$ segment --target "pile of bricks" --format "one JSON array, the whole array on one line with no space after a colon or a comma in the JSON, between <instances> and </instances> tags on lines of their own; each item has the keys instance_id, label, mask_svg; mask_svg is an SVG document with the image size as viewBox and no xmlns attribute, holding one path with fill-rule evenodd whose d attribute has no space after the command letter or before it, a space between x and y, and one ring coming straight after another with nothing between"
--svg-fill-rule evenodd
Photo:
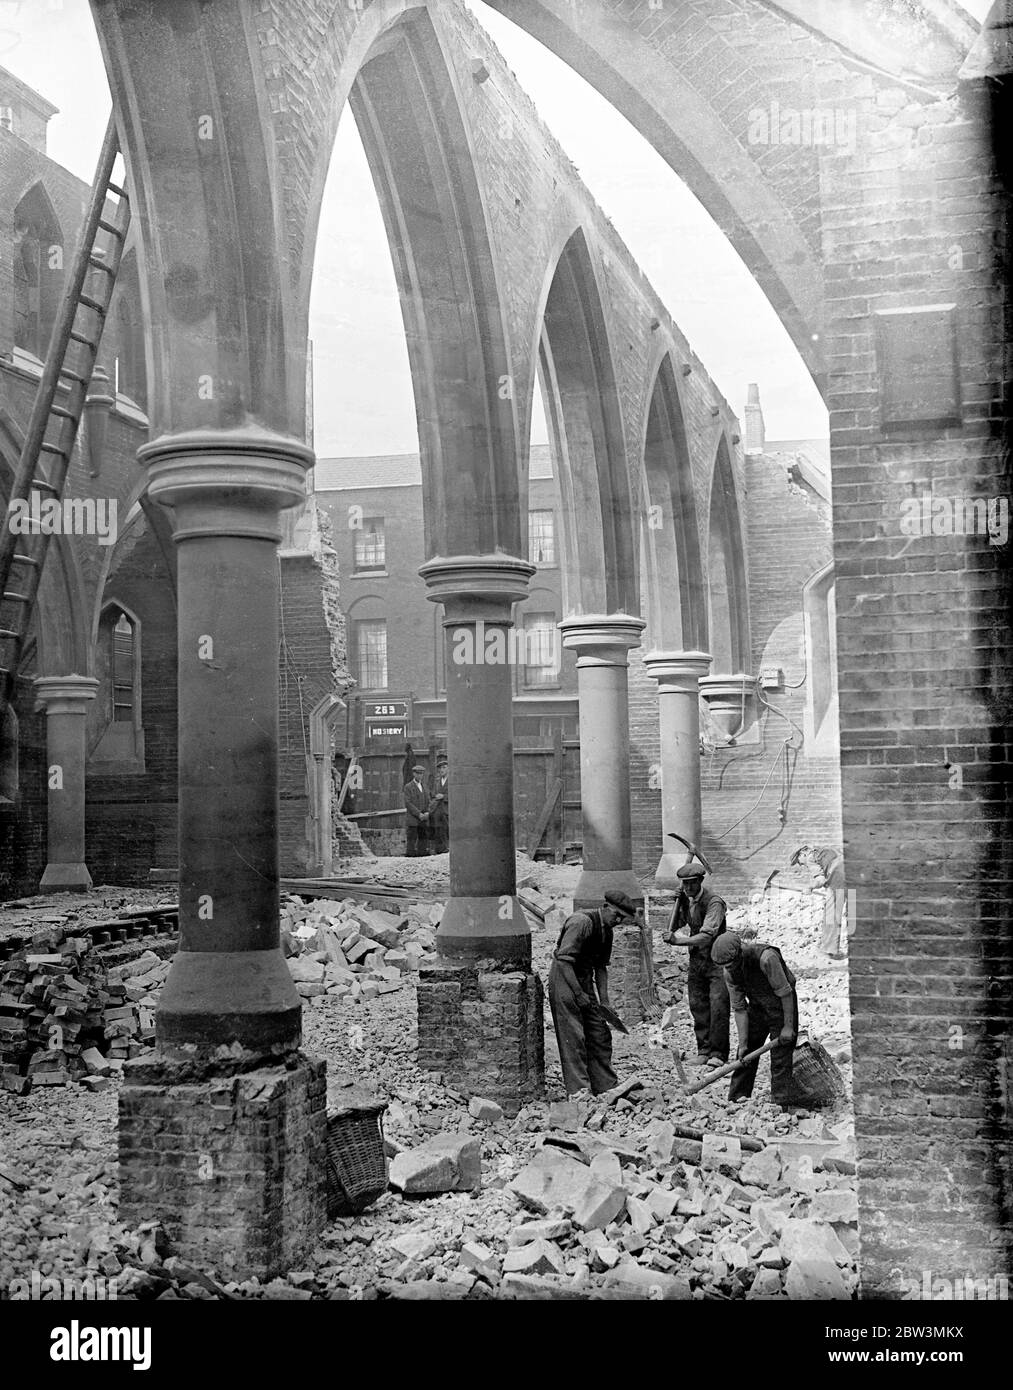
<instances>
[{"instance_id":1,"label":"pile of bricks","mask_svg":"<svg viewBox=\"0 0 1013 1390\"><path fill-rule=\"evenodd\" d=\"M282 906L282 943L298 993L306 999L327 993L354 1001L372 999L401 989L403 976L418 971L421 965L433 959L436 927L443 913L443 904L408 904L398 913L370 908L353 899L320 899L307 903L293 897Z\"/></svg>"},{"instance_id":2,"label":"pile of bricks","mask_svg":"<svg viewBox=\"0 0 1013 1390\"><path fill-rule=\"evenodd\" d=\"M150 950L124 963L108 966L90 938L54 930L37 934L31 945L0 964L0 1088L24 1095L32 1086L59 1085L79 1079L93 1091L106 1088L127 1059L137 1056L154 1042L154 1004L170 965Z\"/></svg>"}]
</instances>

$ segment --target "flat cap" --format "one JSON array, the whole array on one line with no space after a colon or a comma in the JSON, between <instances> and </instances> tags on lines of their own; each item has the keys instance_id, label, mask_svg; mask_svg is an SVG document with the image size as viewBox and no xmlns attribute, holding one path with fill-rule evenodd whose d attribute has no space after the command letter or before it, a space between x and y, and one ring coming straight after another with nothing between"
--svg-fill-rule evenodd
<instances>
[{"instance_id":1,"label":"flat cap","mask_svg":"<svg viewBox=\"0 0 1013 1390\"><path fill-rule=\"evenodd\" d=\"M426 766L421 764L415 764L412 768L412 772L425 772L428 770Z\"/></svg>"},{"instance_id":2,"label":"flat cap","mask_svg":"<svg viewBox=\"0 0 1013 1390\"><path fill-rule=\"evenodd\" d=\"M634 919L643 904L634 901L626 894L617 890L609 890L604 895L604 900L606 904L621 912L630 919Z\"/></svg>"},{"instance_id":3,"label":"flat cap","mask_svg":"<svg viewBox=\"0 0 1013 1390\"><path fill-rule=\"evenodd\" d=\"M676 872L678 879L704 878L706 871L703 865L697 862L690 862L679 867Z\"/></svg>"},{"instance_id":4,"label":"flat cap","mask_svg":"<svg viewBox=\"0 0 1013 1390\"><path fill-rule=\"evenodd\" d=\"M714 964L722 966L728 965L737 958L741 948L741 941L739 936L733 932L725 931L717 936L711 947L711 960Z\"/></svg>"}]
</instances>

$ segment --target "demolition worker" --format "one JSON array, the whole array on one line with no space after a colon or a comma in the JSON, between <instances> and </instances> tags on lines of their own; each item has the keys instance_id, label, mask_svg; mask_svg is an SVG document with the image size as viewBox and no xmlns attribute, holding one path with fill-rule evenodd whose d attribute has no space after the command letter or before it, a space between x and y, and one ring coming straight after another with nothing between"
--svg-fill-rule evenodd
<instances>
[{"instance_id":1,"label":"demolition worker","mask_svg":"<svg viewBox=\"0 0 1013 1390\"><path fill-rule=\"evenodd\" d=\"M447 755L441 753L436 758L437 770L431 803L430 818L431 854L441 854L449 851L449 772Z\"/></svg>"},{"instance_id":2,"label":"demolition worker","mask_svg":"<svg viewBox=\"0 0 1013 1390\"><path fill-rule=\"evenodd\" d=\"M422 764L415 764L412 769L413 778L405 785L403 791L406 820L406 852L408 856L415 857L427 855L429 851L429 819L430 797L422 781L427 769Z\"/></svg>"},{"instance_id":3,"label":"demolition worker","mask_svg":"<svg viewBox=\"0 0 1013 1390\"><path fill-rule=\"evenodd\" d=\"M714 944L712 958L722 966L736 1023L739 1059L761 1047L768 1037L777 1041L770 1054L771 1092L773 1101L786 1109L793 1104L794 1094L792 1082L793 1052L798 1036L798 1005L794 977L777 948L752 940L743 940L736 932L725 932ZM759 1061L755 1059L736 1071L731 1078L728 1101L746 1100L752 1094Z\"/></svg>"},{"instance_id":4,"label":"demolition worker","mask_svg":"<svg viewBox=\"0 0 1013 1390\"><path fill-rule=\"evenodd\" d=\"M698 1051L697 1065L715 1068L728 1062L730 1005L722 968L712 959L712 947L725 931L726 904L721 897L702 885L706 870L699 862L691 861L676 870L682 885L663 937L667 944L689 948L688 1001L693 1019Z\"/></svg>"},{"instance_id":5,"label":"demolition worker","mask_svg":"<svg viewBox=\"0 0 1013 1390\"><path fill-rule=\"evenodd\" d=\"M608 991L608 967L611 957L614 926L622 919L637 921L638 905L623 892L609 891L601 909L573 912L564 922L553 956L548 978L549 1001L567 1096L586 1091L596 1095L612 1089L618 1082L613 1068L611 1033L600 1006L610 1007Z\"/></svg>"}]
</instances>

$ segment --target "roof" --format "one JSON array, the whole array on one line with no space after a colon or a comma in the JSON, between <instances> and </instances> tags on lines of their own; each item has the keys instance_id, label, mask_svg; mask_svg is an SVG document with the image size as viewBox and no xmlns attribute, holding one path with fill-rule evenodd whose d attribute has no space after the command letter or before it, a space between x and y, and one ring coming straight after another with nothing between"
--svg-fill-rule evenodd
<instances>
[{"instance_id":1,"label":"roof","mask_svg":"<svg viewBox=\"0 0 1013 1390\"><path fill-rule=\"evenodd\" d=\"M420 487L422 482L420 458L417 453L389 455L351 456L332 458L318 458L315 465L314 486L316 492L395 488L400 487ZM530 479L546 479L552 477L550 451L548 445L534 445L530 451Z\"/></svg>"},{"instance_id":2,"label":"roof","mask_svg":"<svg viewBox=\"0 0 1013 1390\"><path fill-rule=\"evenodd\" d=\"M59 112L59 108L5 67L0 66L0 92L6 90L31 107L46 119Z\"/></svg>"}]
</instances>

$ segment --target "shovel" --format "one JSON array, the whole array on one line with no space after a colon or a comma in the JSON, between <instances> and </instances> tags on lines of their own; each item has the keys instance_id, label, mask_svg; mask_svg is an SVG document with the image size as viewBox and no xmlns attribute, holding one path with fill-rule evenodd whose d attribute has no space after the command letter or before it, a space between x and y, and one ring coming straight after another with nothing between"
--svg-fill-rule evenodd
<instances>
[{"instance_id":1,"label":"shovel","mask_svg":"<svg viewBox=\"0 0 1013 1390\"><path fill-rule=\"evenodd\" d=\"M701 1080L687 1087L687 1094L693 1094L709 1086L715 1082L734 1073L747 1063L758 1059L765 1053L771 1050L778 1045L777 1040L768 1040L762 1047L733 1062L712 1070Z\"/></svg>"}]
</instances>

